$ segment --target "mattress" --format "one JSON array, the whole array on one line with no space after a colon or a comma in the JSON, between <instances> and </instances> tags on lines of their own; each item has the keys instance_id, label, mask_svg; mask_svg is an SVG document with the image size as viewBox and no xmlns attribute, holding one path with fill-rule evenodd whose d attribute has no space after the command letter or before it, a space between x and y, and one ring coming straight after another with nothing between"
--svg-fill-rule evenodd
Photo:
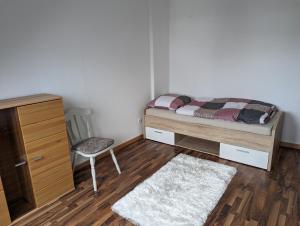
<instances>
[{"instance_id":1,"label":"mattress","mask_svg":"<svg viewBox=\"0 0 300 226\"><path fill-rule=\"evenodd\" d=\"M178 121L200 124L223 128L253 133L257 134L270 136L272 133L272 129L279 116L279 113L276 113L274 117L266 124L260 125L262 124L248 124L240 122L234 122L222 120L214 119L208 119L190 116L180 115L175 113L175 111L158 109L154 108L149 108L151 109L146 109L146 115L154 116Z\"/></svg>"}]
</instances>

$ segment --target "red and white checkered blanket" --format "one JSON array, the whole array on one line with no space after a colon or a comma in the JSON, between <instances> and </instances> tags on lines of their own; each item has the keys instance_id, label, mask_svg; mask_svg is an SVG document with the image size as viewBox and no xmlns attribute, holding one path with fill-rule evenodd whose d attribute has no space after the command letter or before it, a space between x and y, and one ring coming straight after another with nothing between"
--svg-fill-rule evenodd
<instances>
[{"instance_id":1,"label":"red and white checkered blanket","mask_svg":"<svg viewBox=\"0 0 300 226\"><path fill-rule=\"evenodd\" d=\"M277 110L276 106L271 104L260 101L248 99L232 98L216 98L211 100L207 100L195 99L191 102L177 109L176 112L178 114L211 119L219 119L231 121L237 121L244 122L250 124L265 124L270 120Z\"/></svg>"}]
</instances>

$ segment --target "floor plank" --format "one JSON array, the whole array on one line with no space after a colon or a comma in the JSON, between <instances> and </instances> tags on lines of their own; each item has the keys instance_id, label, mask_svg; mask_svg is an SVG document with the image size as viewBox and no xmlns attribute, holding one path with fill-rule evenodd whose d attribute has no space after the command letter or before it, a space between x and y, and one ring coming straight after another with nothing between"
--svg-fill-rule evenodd
<instances>
[{"instance_id":1,"label":"floor plank","mask_svg":"<svg viewBox=\"0 0 300 226\"><path fill-rule=\"evenodd\" d=\"M299 197L300 191L300 152L286 148L281 150L281 156L277 167L271 173L252 167L224 160L217 157L177 147L167 145L147 140L143 140L134 143L116 155L123 174L118 175L111 159L106 157L97 162L96 168L99 193L94 194L89 168L84 168L75 175L76 190L61 198L57 201L27 216L13 225L26 225L30 226L41 225L115 225L128 226L132 224L111 211L111 207L114 203L140 183L158 170L177 154L182 153L236 167L238 171L217 206L208 218L205 226L243 226L290 226L299 225L300 219Z\"/></svg>"}]
</instances>

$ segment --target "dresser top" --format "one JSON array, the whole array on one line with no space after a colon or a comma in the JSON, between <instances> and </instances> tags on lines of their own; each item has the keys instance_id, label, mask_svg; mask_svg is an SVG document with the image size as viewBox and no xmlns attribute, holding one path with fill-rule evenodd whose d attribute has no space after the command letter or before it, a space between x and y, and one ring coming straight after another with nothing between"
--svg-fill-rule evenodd
<instances>
[{"instance_id":1,"label":"dresser top","mask_svg":"<svg viewBox=\"0 0 300 226\"><path fill-rule=\"evenodd\" d=\"M61 99L61 96L54 95L50 94L38 94L34 95L26 96L14 98L2 100L0 100L0 110L4 109L17 107L20 106L32 104L54 100Z\"/></svg>"}]
</instances>

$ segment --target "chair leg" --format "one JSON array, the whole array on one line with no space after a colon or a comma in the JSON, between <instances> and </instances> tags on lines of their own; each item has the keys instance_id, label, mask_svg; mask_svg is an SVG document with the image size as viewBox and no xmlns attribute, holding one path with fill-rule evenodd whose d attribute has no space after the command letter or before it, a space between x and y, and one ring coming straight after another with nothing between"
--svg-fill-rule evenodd
<instances>
[{"instance_id":1,"label":"chair leg","mask_svg":"<svg viewBox=\"0 0 300 226\"><path fill-rule=\"evenodd\" d=\"M95 163L95 157L90 157L91 172L92 176L93 184L94 192L97 192L97 185L96 178Z\"/></svg>"},{"instance_id":2,"label":"chair leg","mask_svg":"<svg viewBox=\"0 0 300 226\"><path fill-rule=\"evenodd\" d=\"M116 167L119 174L121 174L121 171L116 158L114 154L113 149L110 149L110 152L114 163Z\"/></svg>"},{"instance_id":3,"label":"chair leg","mask_svg":"<svg viewBox=\"0 0 300 226\"><path fill-rule=\"evenodd\" d=\"M73 154L73 158L72 163L73 175L75 172L75 168L77 156L77 154L74 150Z\"/></svg>"}]
</instances>

